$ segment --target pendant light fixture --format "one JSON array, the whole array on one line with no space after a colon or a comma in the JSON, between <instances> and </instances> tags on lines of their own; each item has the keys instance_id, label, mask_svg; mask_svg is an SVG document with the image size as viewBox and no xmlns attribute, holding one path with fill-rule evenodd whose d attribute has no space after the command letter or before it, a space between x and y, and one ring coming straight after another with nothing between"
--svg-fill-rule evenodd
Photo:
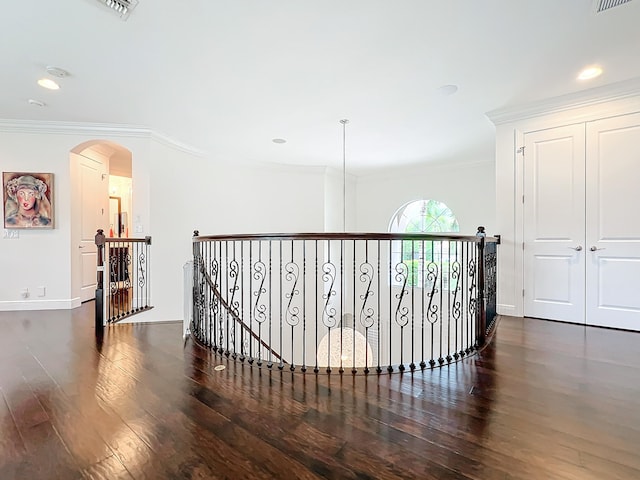
<instances>
[{"instance_id":1,"label":"pendant light fixture","mask_svg":"<svg viewBox=\"0 0 640 480\"><path fill-rule=\"evenodd\" d=\"M349 121L348 119L343 119L339 121L342 125L343 131L343 165L342 163L343 176L342 181L343 185L343 216L342 221L343 232L346 232L346 126Z\"/></svg>"}]
</instances>

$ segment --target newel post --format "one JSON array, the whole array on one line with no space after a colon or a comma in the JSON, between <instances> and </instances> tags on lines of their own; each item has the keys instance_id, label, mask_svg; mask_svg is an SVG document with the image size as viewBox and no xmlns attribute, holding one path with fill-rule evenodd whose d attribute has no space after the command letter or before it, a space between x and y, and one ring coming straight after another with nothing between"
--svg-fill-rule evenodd
<instances>
[{"instance_id":1,"label":"newel post","mask_svg":"<svg viewBox=\"0 0 640 480\"><path fill-rule=\"evenodd\" d=\"M194 280L196 276L196 272L195 270L198 265L198 257L197 252L198 254L198 243L194 241L192 241L192 252L193 256L194 272ZM192 240L198 237L199 236L199 232L198 230L194 230Z\"/></svg>"},{"instance_id":2,"label":"newel post","mask_svg":"<svg viewBox=\"0 0 640 480\"><path fill-rule=\"evenodd\" d=\"M486 338L486 316L485 293L485 239L486 235L484 226L479 226L476 235L479 239L478 246L478 281L477 304L477 334L477 346L480 347L484 345Z\"/></svg>"},{"instance_id":3,"label":"newel post","mask_svg":"<svg viewBox=\"0 0 640 480\"><path fill-rule=\"evenodd\" d=\"M194 229L192 240L192 254L193 258L192 265L193 270L192 275L192 296L191 300L192 304L191 306L194 318L196 314L196 306L199 300L198 298L199 292L196 286L200 284L199 280L200 270L200 263L198 253L199 244L195 240L199 235L199 231Z\"/></svg>"},{"instance_id":4,"label":"newel post","mask_svg":"<svg viewBox=\"0 0 640 480\"><path fill-rule=\"evenodd\" d=\"M104 256L105 236L102 229L98 229L95 238L95 243L97 247L97 281L95 295L95 327L97 331L103 329L104 323Z\"/></svg>"}]
</instances>

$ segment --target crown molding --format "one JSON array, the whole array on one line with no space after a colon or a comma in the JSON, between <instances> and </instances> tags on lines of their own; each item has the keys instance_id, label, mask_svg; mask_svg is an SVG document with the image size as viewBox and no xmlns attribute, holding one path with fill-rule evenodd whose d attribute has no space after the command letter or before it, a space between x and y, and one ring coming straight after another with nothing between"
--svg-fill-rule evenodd
<instances>
[{"instance_id":1,"label":"crown molding","mask_svg":"<svg viewBox=\"0 0 640 480\"><path fill-rule=\"evenodd\" d=\"M496 125L504 124L525 119L598 105L640 96L640 76L628 80L569 94L511 107L496 109L486 113L487 117Z\"/></svg>"},{"instance_id":2,"label":"crown molding","mask_svg":"<svg viewBox=\"0 0 640 480\"><path fill-rule=\"evenodd\" d=\"M192 155L200 157L206 157L206 152L202 150L159 132L151 130L150 133L151 139L168 147L173 148Z\"/></svg>"},{"instance_id":3,"label":"crown molding","mask_svg":"<svg viewBox=\"0 0 640 480\"><path fill-rule=\"evenodd\" d=\"M11 119L0 119L0 131L10 133L29 133L52 134L65 134L72 135L76 134L91 135L102 135L149 138L153 132L149 129L141 126L109 124L70 122L48 121L19 120Z\"/></svg>"},{"instance_id":4,"label":"crown molding","mask_svg":"<svg viewBox=\"0 0 640 480\"><path fill-rule=\"evenodd\" d=\"M146 127L130 125L72 122L44 121L0 119L0 132L7 133L25 133L67 135L82 135L98 137L119 137L151 139L172 148L180 150L193 155L204 156L206 152Z\"/></svg>"}]
</instances>

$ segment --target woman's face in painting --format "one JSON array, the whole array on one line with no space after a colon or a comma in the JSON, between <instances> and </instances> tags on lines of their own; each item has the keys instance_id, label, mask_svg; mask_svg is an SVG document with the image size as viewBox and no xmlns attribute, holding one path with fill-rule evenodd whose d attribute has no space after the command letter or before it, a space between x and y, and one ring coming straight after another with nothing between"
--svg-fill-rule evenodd
<instances>
[{"instance_id":1,"label":"woman's face in painting","mask_svg":"<svg viewBox=\"0 0 640 480\"><path fill-rule=\"evenodd\" d=\"M33 209L35 204L36 198L36 193L34 190L27 188L22 188L17 191L16 195L20 209L20 210L25 211L29 211Z\"/></svg>"}]
</instances>

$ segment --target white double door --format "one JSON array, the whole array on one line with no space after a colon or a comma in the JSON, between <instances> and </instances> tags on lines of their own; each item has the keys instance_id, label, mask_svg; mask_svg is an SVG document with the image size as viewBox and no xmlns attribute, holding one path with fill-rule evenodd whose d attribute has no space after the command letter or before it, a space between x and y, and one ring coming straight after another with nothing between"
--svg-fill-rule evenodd
<instances>
[{"instance_id":1,"label":"white double door","mask_svg":"<svg viewBox=\"0 0 640 480\"><path fill-rule=\"evenodd\" d=\"M533 132L525 134L524 169L524 311L526 316L636 330L640 330L640 114L632 114L590 122Z\"/></svg>"}]
</instances>

